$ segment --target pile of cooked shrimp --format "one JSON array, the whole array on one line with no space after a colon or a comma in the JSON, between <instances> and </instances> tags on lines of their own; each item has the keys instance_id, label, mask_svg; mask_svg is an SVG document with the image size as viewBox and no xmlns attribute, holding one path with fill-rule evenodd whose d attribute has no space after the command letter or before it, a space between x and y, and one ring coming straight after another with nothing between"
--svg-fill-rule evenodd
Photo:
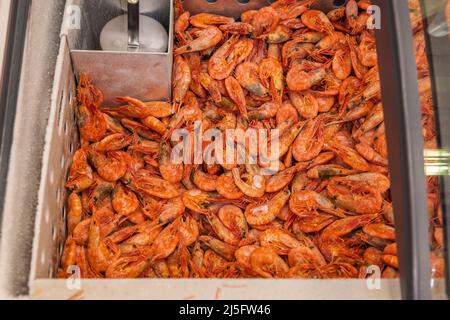
<instances>
[{"instance_id":1,"label":"pile of cooked shrimp","mask_svg":"<svg viewBox=\"0 0 450 320\"><path fill-rule=\"evenodd\" d=\"M177 0L172 102L143 102L130 97L118 97L119 107L104 106L102 92L93 85L86 74L80 74L76 112L82 147L75 153L66 186L69 191L66 240L59 275L66 278L68 267L78 266L84 278L365 278L371 265L379 267L384 278L398 277L398 264L388 170L387 149L374 32L367 28L369 1L348 1L347 6L327 13L313 9L314 1L279 0L261 10L244 12L239 20L206 13L191 16ZM201 130L256 129L279 134L279 151L271 161L279 170L269 170L247 144L243 147L245 156L258 161L239 163L202 162L178 163L171 157L176 144L172 138L176 130L184 130L190 140L199 129L194 123L202 123ZM423 41L417 41L419 68L423 93L424 131L428 143L435 143L432 103ZM430 214L435 226L440 226L435 218L440 207L436 180L430 179ZM415 27L416 40L423 39L423 29L418 18ZM437 247L442 227L436 227L432 246ZM434 254L434 266L441 264L442 257ZM419 9L411 1L412 16ZM207 149L211 141L202 143L202 149Z\"/></svg>"}]
</instances>

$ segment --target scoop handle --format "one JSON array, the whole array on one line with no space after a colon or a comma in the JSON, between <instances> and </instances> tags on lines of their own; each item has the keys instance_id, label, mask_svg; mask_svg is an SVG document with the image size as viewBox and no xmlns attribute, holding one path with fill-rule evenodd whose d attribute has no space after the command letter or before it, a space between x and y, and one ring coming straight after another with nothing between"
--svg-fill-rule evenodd
<instances>
[{"instance_id":1,"label":"scoop handle","mask_svg":"<svg viewBox=\"0 0 450 320\"><path fill-rule=\"evenodd\" d=\"M140 0L128 0L127 4L128 26L128 51L135 52L139 51L140 45L139 35L140 27Z\"/></svg>"}]
</instances>

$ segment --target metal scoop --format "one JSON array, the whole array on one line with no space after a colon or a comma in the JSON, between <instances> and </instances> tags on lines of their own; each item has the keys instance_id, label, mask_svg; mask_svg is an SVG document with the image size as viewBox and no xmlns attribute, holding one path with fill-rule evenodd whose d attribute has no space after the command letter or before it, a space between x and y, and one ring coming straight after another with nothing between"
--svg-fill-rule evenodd
<instances>
[{"instance_id":1,"label":"metal scoop","mask_svg":"<svg viewBox=\"0 0 450 320\"><path fill-rule=\"evenodd\" d=\"M139 44L140 22L140 5L139 0L128 0L127 10L128 20L128 51L139 51L140 43Z\"/></svg>"},{"instance_id":2,"label":"metal scoop","mask_svg":"<svg viewBox=\"0 0 450 320\"><path fill-rule=\"evenodd\" d=\"M196 14L204 12L217 14L235 18L239 18L242 13L249 10L257 10L274 2L274 0L184 0L183 4L184 8L192 14ZM327 12L340 7L346 5L347 0L318 0L316 4L311 7Z\"/></svg>"},{"instance_id":3,"label":"metal scoop","mask_svg":"<svg viewBox=\"0 0 450 320\"><path fill-rule=\"evenodd\" d=\"M119 16L107 23L103 29L100 36L100 42L101 46L104 51L117 51L140 52L166 52L168 45L168 34L164 27L156 20L145 15L141 15L142 11L141 5L143 1L135 0L127 0L127 14ZM143 2L143 4L148 3L148 0Z\"/></svg>"}]
</instances>

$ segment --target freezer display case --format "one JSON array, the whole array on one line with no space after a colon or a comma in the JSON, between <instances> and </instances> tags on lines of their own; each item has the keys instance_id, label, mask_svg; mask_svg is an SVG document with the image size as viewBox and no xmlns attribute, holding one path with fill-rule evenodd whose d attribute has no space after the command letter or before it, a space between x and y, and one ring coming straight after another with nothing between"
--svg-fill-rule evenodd
<instances>
[{"instance_id":1,"label":"freezer display case","mask_svg":"<svg viewBox=\"0 0 450 320\"><path fill-rule=\"evenodd\" d=\"M448 211L449 144L446 123L448 112L450 0L277 1L193 0L180 1L55 0L52 11L62 19L51 19L41 26L36 19L45 4L32 2L23 30L28 39L10 38L24 54L22 69L15 69L17 98L1 105L17 116L10 121L11 155L1 159L5 177L0 259L0 269L7 275L0 283L0 294L42 299L445 299L449 298ZM244 147L244 163L176 163L169 155L178 145L170 139L178 128L189 137L199 130L198 123L212 129L256 129L268 133L277 130L279 136L270 136L270 148L280 139L282 154L264 164L261 156L252 164L253 149ZM40 50L38 43L57 40L59 45L41 50L53 52L54 59L39 61L51 69L51 78L26 82L31 62L38 63L29 50ZM26 101L28 89L47 87L52 94L38 119L24 119L23 114L38 106ZM37 120L43 129L31 139L23 125ZM155 44L157 33L167 36L167 43L144 49L144 42ZM28 194L17 193L31 168ZM16 1L12 11L27 14Z\"/></svg>"}]
</instances>

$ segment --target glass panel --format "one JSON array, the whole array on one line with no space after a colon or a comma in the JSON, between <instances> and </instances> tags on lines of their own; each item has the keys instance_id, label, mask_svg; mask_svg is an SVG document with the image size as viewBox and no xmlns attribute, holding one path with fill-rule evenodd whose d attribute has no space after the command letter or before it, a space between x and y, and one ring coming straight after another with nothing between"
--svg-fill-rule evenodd
<instances>
[{"instance_id":1,"label":"glass panel","mask_svg":"<svg viewBox=\"0 0 450 320\"><path fill-rule=\"evenodd\" d=\"M424 153L428 192L428 203L430 223L431 269L433 278L437 279L445 277L445 248L449 249L444 239L444 231L446 227L444 213L449 211L447 207L450 203L448 194L450 169L450 138L448 126L450 105L450 68L449 64L450 48L448 22L450 22L450 0L410 0L411 19L414 32L414 40L416 52L416 58L419 80L419 89L422 115L423 133L425 141L425 148Z\"/></svg>"}]
</instances>

